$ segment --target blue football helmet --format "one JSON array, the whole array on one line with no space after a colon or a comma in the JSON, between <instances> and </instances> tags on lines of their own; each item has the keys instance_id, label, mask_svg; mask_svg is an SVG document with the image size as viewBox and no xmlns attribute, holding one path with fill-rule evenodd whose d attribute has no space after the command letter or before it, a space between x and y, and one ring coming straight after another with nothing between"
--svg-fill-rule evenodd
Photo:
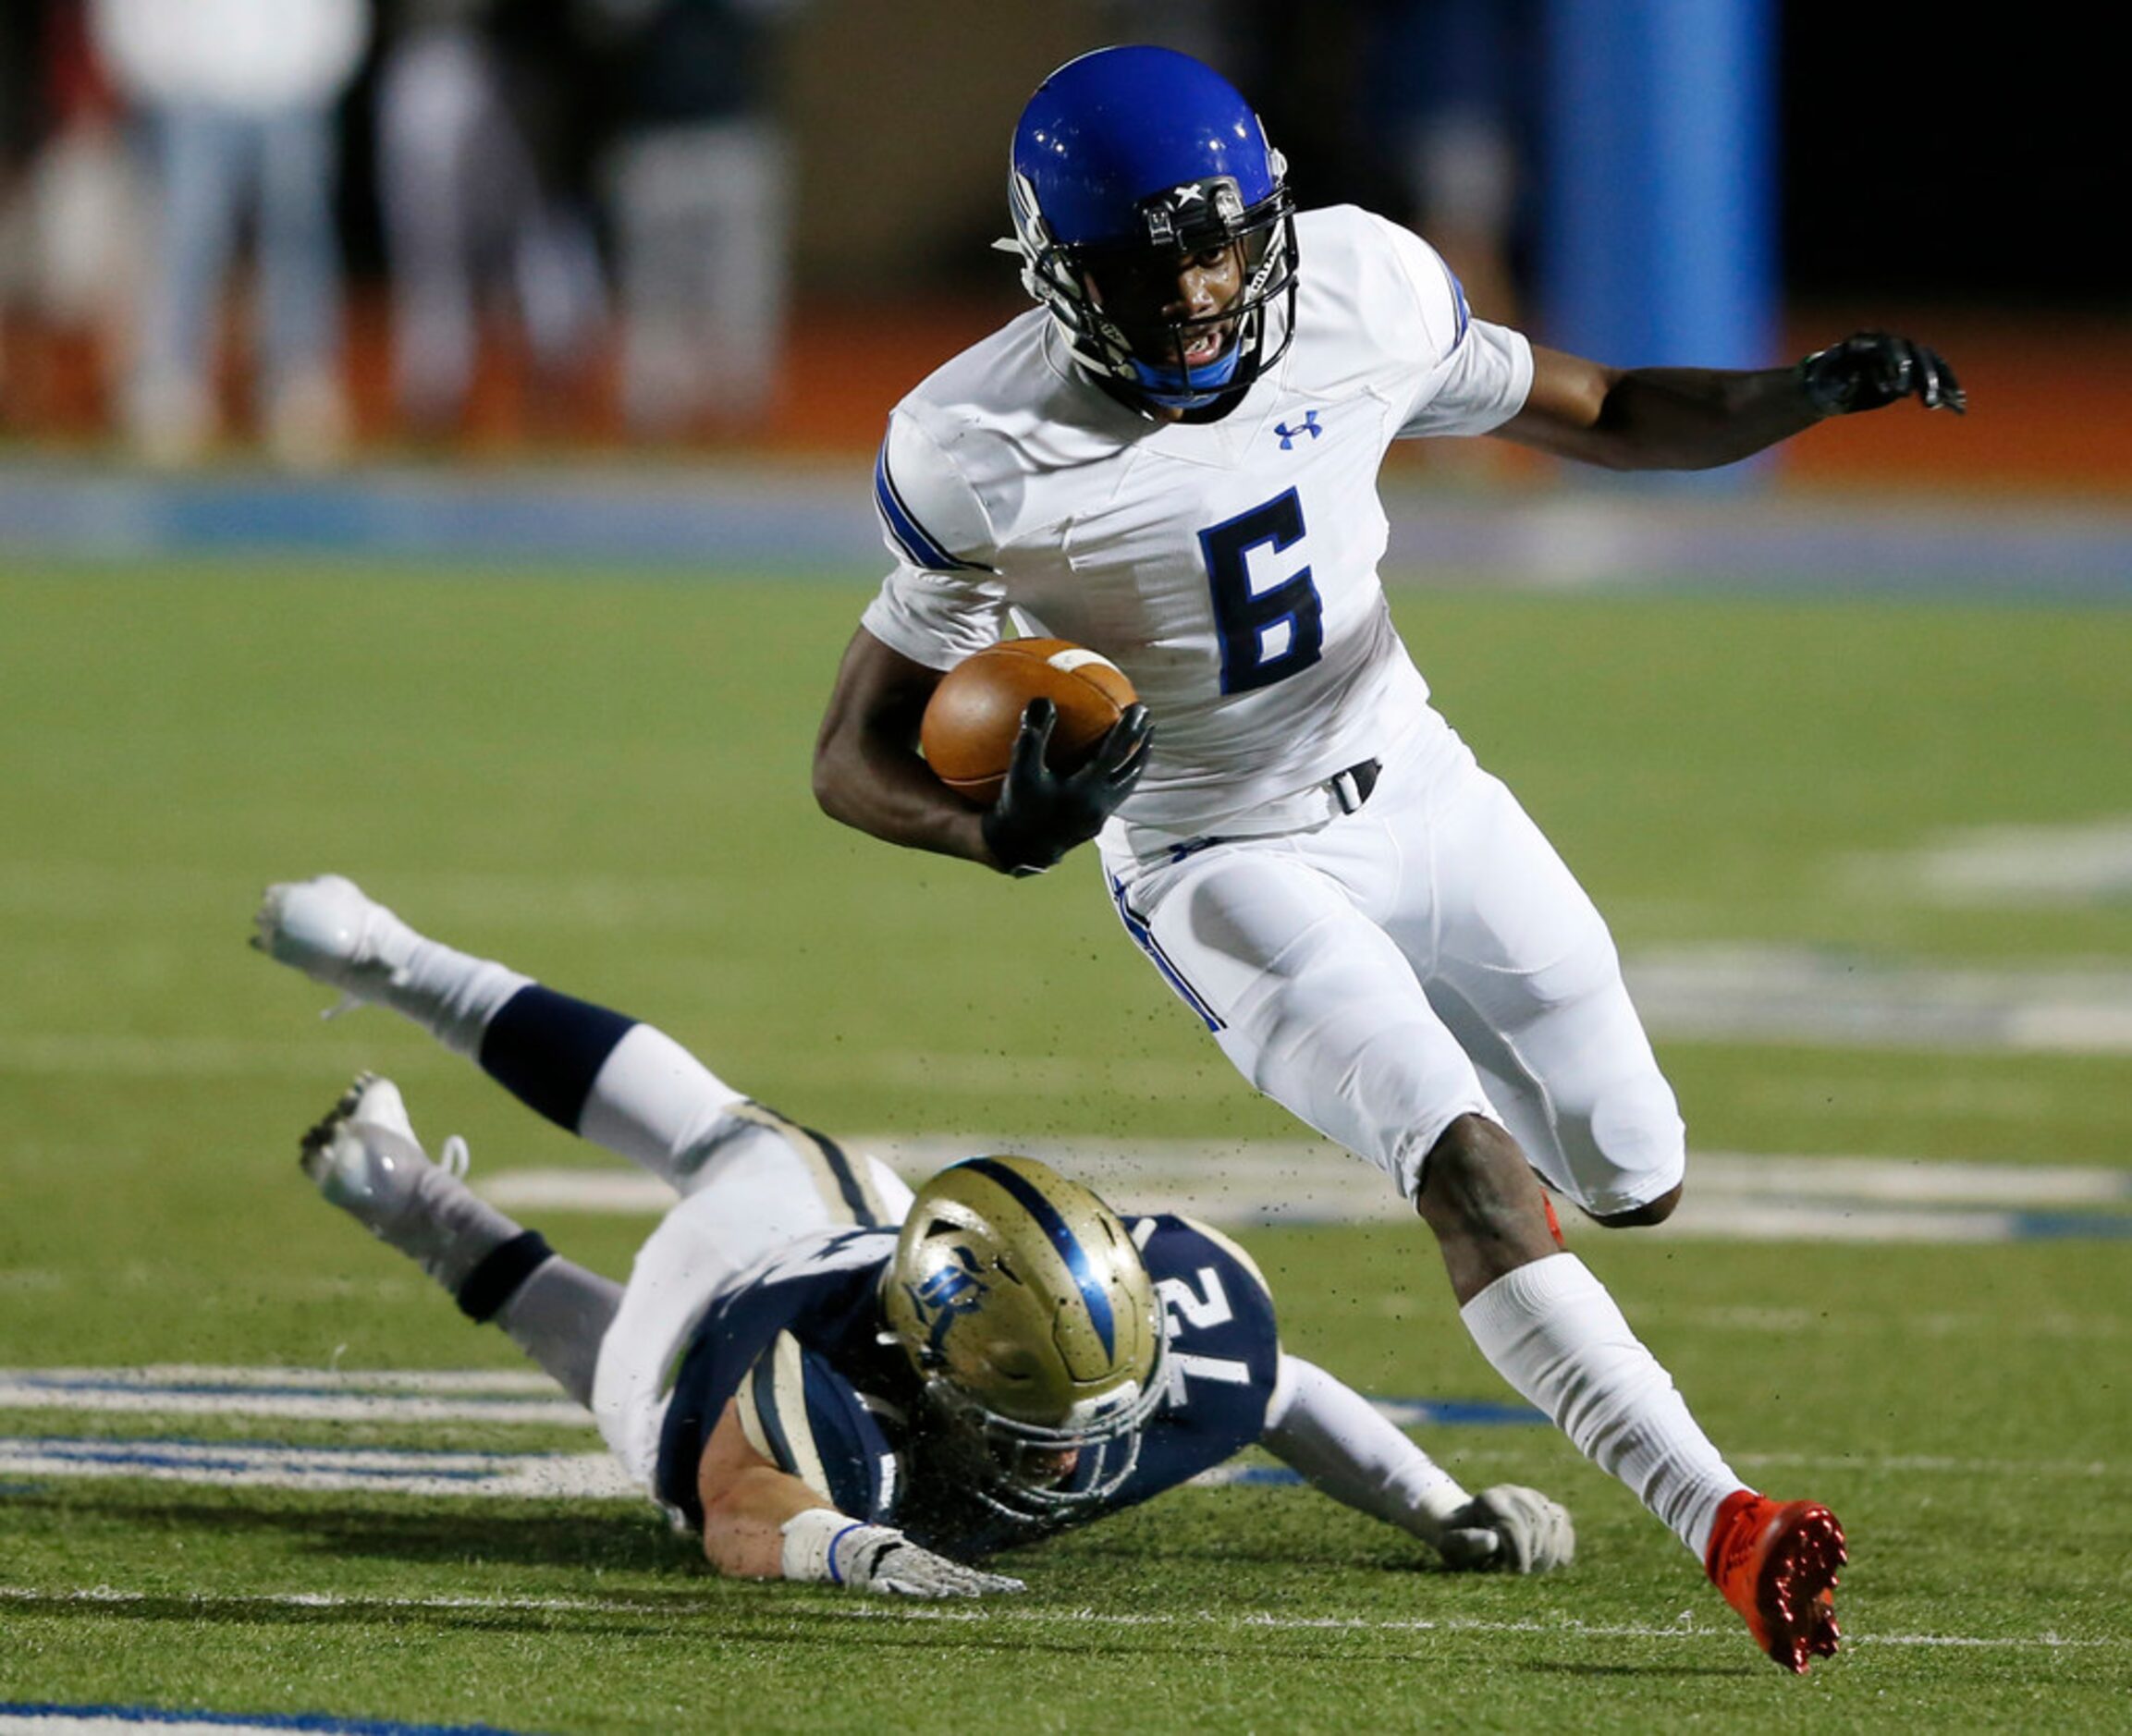
<instances>
[{"instance_id":1,"label":"blue football helmet","mask_svg":"<svg viewBox=\"0 0 2132 1736\"><path fill-rule=\"evenodd\" d=\"M1098 49L1063 65L1042 83L1025 106L1013 136L1010 202L1024 287L1049 311L1075 358L1106 390L1136 408L1220 413L1284 352L1293 330L1296 245L1284 158L1268 144L1256 115L1226 79L1190 56L1153 46ZM1215 312L1194 314L1180 294L1179 274L1194 259L1237 280L1236 294Z\"/></svg>"}]
</instances>

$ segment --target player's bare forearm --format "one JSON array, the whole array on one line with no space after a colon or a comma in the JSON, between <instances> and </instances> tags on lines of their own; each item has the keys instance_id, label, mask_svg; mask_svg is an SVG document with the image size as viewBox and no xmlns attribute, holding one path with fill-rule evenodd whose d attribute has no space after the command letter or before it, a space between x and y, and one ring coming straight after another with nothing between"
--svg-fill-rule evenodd
<instances>
[{"instance_id":1,"label":"player's bare forearm","mask_svg":"<svg viewBox=\"0 0 2132 1736\"><path fill-rule=\"evenodd\" d=\"M1024 1589L1023 1582L935 1555L892 1527L851 1517L829 1505L822 1495L765 1457L750 1441L734 1400L726 1403L699 1461L698 1490L705 1514L704 1541L707 1559L723 1576L832 1583L881 1594L925 1597L974 1596Z\"/></svg>"},{"instance_id":2,"label":"player's bare forearm","mask_svg":"<svg viewBox=\"0 0 2132 1736\"><path fill-rule=\"evenodd\" d=\"M813 789L819 806L831 817L888 842L993 865L982 831L982 813L942 785L921 758L916 745L926 702L941 678L939 673L900 654L861 628L848 647L818 734L814 761Z\"/></svg>"},{"instance_id":3,"label":"player's bare forearm","mask_svg":"<svg viewBox=\"0 0 2132 1736\"><path fill-rule=\"evenodd\" d=\"M1502 437L1557 456L1618 470L1698 470L1723 466L1757 454L1821 420L1792 368L1748 371L1683 368L1617 370L1535 347L1535 384L1524 410L1498 432Z\"/></svg>"},{"instance_id":4,"label":"player's bare forearm","mask_svg":"<svg viewBox=\"0 0 2132 1736\"><path fill-rule=\"evenodd\" d=\"M1861 332L1806 357L1792 367L1752 371L1681 368L1611 369L1580 358L1534 346L1534 379L1524 409L1496 432L1505 438L1558 456L1622 470L1698 470L1722 466L1750 457L1826 418L1880 410L1912 400L1925 409L1966 413L1967 394L1942 356L1914 339L1885 332Z\"/></svg>"},{"instance_id":5,"label":"player's bare forearm","mask_svg":"<svg viewBox=\"0 0 2132 1736\"><path fill-rule=\"evenodd\" d=\"M698 1492L705 1512L704 1545L706 1557L717 1572L729 1577L776 1579L784 1576L782 1525L799 1514L824 1506L821 1496L761 1456L748 1441L733 1406L729 1403L708 1438L699 1465Z\"/></svg>"},{"instance_id":6,"label":"player's bare forearm","mask_svg":"<svg viewBox=\"0 0 2132 1736\"><path fill-rule=\"evenodd\" d=\"M1789 368L1746 372L1682 368L1632 370L1620 374L1608 392L1593 431L1604 440L1608 461L1622 469L1701 470L1738 462L1794 435L1820 420Z\"/></svg>"},{"instance_id":7,"label":"player's bare forearm","mask_svg":"<svg viewBox=\"0 0 2132 1736\"><path fill-rule=\"evenodd\" d=\"M939 784L917 755L872 732L861 730L819 747L815 757L814 787L818 803L830 817L890 843L991 865L982 833L982 813Z\"/></svg>"},{"instance_id":8,"label":"player's bare forearm","mask_svg":"<svg viewBox=\"0 0 2132 1736\"><path fill-rule=\"evenodd\" d=\"M782 1577L783 1523L801 1512L822 1506L821 1498L796 1480L771 1469L743 1473L728 1485L719 1501L705 1508L704 1542L706 1558L720 1574L729 1577L773 1579Z\"/></svg>"}]
</instances>

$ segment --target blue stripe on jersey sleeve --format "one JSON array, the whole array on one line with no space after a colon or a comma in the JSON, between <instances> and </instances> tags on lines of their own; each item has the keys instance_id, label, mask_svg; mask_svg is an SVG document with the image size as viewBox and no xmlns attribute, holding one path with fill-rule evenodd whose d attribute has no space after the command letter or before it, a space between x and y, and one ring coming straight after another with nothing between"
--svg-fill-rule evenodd
<instances>
[{"instance_id":1,"label":"blue stripe on jersey sleeve","mask_svg":"<svg viewBox=\"0 0 2132 1736\"><path fill-rule=\"evenodd\" d=\"M982 571L987 568L956 557L925 531L903 502L888 470L886 441L877 454L875 479L876 505L885 526L899 550L913 566L926 569L949 571Z\"/></svg>"}]
</instances>

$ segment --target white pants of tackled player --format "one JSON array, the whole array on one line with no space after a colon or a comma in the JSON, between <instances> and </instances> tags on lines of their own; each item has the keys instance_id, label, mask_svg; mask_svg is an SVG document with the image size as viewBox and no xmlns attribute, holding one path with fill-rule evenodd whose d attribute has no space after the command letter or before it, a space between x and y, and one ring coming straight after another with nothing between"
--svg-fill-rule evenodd
<instances>
[{"instance_id":1,"label":"white pants of tackled player","mask_svg":"<svg viewBox=\"0 0 2132 1736\"><path fill-rule=\"evenodd\" d=\"M1374 793L1352 813L1328 789L1274 804L1287 829L1208 842L1113 824L1102 837L1104 863L1126 926L1250 1082L1327 1137L1380 1166L1412 1199L1427 1153L1455 1118L1475 1112L1502 1122L1546 1180L1594 1215L1629 1211L1672 1190L1685 1173L1683 1122L1622 981L1616 947L1591 900L1520 805L1432 710L1385 759ZM1258 815L1243 815L1234 830L1256 834Z\"/></svg>"}]
</instances>

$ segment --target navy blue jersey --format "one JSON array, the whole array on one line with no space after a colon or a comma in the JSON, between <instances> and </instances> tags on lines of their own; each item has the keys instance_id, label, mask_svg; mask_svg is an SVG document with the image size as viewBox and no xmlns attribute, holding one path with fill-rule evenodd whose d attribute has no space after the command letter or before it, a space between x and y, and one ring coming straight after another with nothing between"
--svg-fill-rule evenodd
<instances>
[{"instance_id":1,"label":"navy blue jersey","mask_svg":"<svg viewBox=\"0 0 2132 1736\"><path fill-rule=\"evenodd\" d=\"M660 1444L659 1498L702 1525L696 1477L705 1439L728 1401L734 1400L752 1444L779 1467L809 1483L839 1510L874 1522L898 1524L925 1546L967 1559L1080 1524L1177 1486L1259 1438L1278 1373L1279 1347L1271 1299L1249 1257L1216 1231L1170 1215L1125 1220L1155 1281L1168 1326L1167 1398L1144 1434L1134 1472L1104 1505L1039 1520L999 1513L974 1497L962 1476L929 1471L917 1375L884 1327L879 1286L896 1242L893 1230L853 1230L796 1245L712 1304L681 1359Z\"/></svg>"},{"instance_id":2,"label":"navy blue jersey","mask_svg":"<svg viewBox=\"0 0 2132 1736\"><path fill-rule=\"evenodd\" d=\"M896 1346L878 1342L885 1328L879 1299L882 1276L895 1251L897 1231L887 1229L846 1230L796 1241L713 1300L680 1359L660 1439L655 1492L662 1502L703 1525L696 1474L705 1441L729 1400L772 1405L765 1436L786 1436L784 1449L765 1454L790 1473L804 1475L803 1430L807 1379L822 1388L827 1408L845 1405L838 1385L850 1389L861 1412L867 1411L860 1393L915 1395L916 1381ZM874 1442L855 1443L830 1430L827 1470L833 1480L815 1485L838 1509L858 1518L877 1518L881 1496L863 1487L866 1473L857 1460L876 1457ZM789 1345L799 1352L800 1390L774 1376L777 1353ZM768 1379L758 1367L767 1357L773 1365Z\"/></svg>"}]
</instances>

